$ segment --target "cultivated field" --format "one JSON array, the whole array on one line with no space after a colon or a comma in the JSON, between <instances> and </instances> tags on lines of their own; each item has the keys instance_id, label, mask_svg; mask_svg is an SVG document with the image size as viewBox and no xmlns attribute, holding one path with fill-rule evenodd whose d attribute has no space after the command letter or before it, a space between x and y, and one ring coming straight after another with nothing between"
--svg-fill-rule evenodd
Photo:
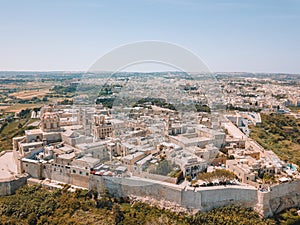
<instances>
[{"instance_id":1,"label":"cultivated field","mask_svg":"<svg viewBox=\"0 0 300 225\"><path fill-rule=\"evenodd\" d=\"M10 106L0 106L0 111L8 108Z\"/></svg>"},{"instance_id":2,"label":"cultivated field","mask_svg":"<svg viewBox=\"0 0 300 225\"><path fill-rule=\"evenodd\" d=\"M38 90L27 90L19 92L14 93L9 95L11 97L13 97L26 100L27 99L31 99L35 97L36 97L40 98L45 96L48 92L49 94L49 89L40 89Z\"/></svg>"},{"instance_id":3,"label":"cultivated field","mask_svg":"<svg viewBox=\"0 0 300 225\"><path fill-rule=\"evenodd\" d=\"M42 103L38 104L17 104L7 107L5 110L6 113L12 113L19 112L24 109L24 110L28 108L32 109L33 108L38 108L44 105L45 104L41 104Z\"/></svg>"}]
</instances>

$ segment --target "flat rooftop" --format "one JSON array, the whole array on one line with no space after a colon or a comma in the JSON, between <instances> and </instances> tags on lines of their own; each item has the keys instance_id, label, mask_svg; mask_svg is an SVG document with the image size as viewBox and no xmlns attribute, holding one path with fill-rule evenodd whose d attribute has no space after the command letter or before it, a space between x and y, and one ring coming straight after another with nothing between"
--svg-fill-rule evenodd
<instances>
[{"instance_id":1,"label":"flat rooftop","mask_svg":"<svg viewBox=\"0 0 300 225\"><path fill-rule=\"evenodd\" d=\"M144 155L144 152L135 152L137 153L127 155L122 158L122 159L129 160L134 159L140 156Z\"/></svg>"},{"instance_id":2,"label":"flat rooftop","mask_svg":"<svg viewBox=\"0 0 300 225\"><path fill-rule=\"evenodd\" d=\"M226 129L227 129L229 134L233 136L233 138L241 139L246 140L248 139L246 135L238 128L231 122L228 122L224 123L225 130Z\"/></svg>"},{"instance_id":3,"label":"flat rooftop","mask_svg":"<svg viewBox=\"0 0 300 225\"><path fill-rule=\"evenodd\" d=\"M102 142L98 141L100 142L85 143L75 145L78 147L76 148L79 148L80 150L84 150L92 148L105 146L105 142Z\"/></svg>"},{"instance_id":4,"label":"flat rooftop","mask_svg":"<svg viewBox=\"0 0 300 225\"><path fill-rule=\"evenodd\" d=\"M75 160L84 162L89 163L96 163L100 162L100 160L96 158L89 157L85 156L82 157Z\"/></svg>"},{"instance_id":5,"label":"flat rooftop","mask_svg":"<svg viewBox=\"0 0 300 225\"><path fill-rule=\"evenodd\" d=\"M19 144L22 145L24 147L41 146L43 146L43 142L32 142L28 143L23 143Z\"/></svg>"},{"instance_id":6,"label":"flat rooftop","mask_svg":"<svg viewBox=\"0 0 300 225\"><path fill-rule=\"evenodd\" d=\"M183 134L175 136L170 136L170 139L173 139L178 141L184 144L185 145L192 145L192 144L196 145L198 143L213 140L210 138L205 137L201 136L196 135L198 134L192 133L194 134L181 135Z\"/></svg>"},{"instance_id":7,"label":"flat rooftop","mask_svg":"<svg viewBox=\"0 0 300 225\"><path fill-rule=\"evenodd\" d=\"M71 160L72 159L76 157L74 156L76 156L74 152L73 152L69 154L64 154L58 155L58 158L67 160Z\"/></svg>"},{"instance_id":8,"label":"flat rooftop","mask_svg":"<svg viewBox=\"0 0 300 225\"><path fill-rule=\"evenodd\" d=\"M39 129L33 129L31 130L27 130L26 129L25 134L29 135L34 134L39 134L44 133Z\"/></svg>"}]
</instances>

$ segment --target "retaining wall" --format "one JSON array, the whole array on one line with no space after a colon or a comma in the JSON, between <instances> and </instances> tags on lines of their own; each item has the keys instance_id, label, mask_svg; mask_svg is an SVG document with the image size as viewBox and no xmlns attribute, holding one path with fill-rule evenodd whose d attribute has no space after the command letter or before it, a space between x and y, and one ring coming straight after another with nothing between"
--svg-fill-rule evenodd
<instances>
[{"instance_id":1,"label":"retaining wall","mask_svg":"<svg viewBox=\"0 0 300 225\"><path fill-rule=\"evenodd\" d=\"M262 215L267 216L271 216L284 210L289 208L296 207L300 207L300 181L299 179L289 183L279 184L275 186L271 187L269 192L262 192L258 191L258 200L257 211L259 211Z\"/></svg>"},{"instance_id":2,"label":"retaining wall","mask_svg":"<svg viewBox=\"0 0 300 225\"><path fill-rule=\"evenodd\" d=\"M191 209L198 209L202 211L208 211L218 207L220 207L232 204L246 207L250 207L256 210L262 215L266 217L271 216L284 210L293 207L300 207L300 180L296 180L292 182L283 184L279 184L270 188L270 191L262 192L255 187L247 186L229 186L203 187L195 188L189 187L184 189L178 185L156 181L153 181L140 178L120 178L100 176L91 176L89 186L90 189L94 189L100 192L106 189L116 197L134 195L144 197L150 197L159 200L163 199L174 202L184 207Z\"/></svg>"},{"instance_id":3,"label":"retaining wall","mask_svg":"<svg viewBox=\"0 0 300 225\"><path fill-rule=\"evenodd\" d=\"M12 180L2 181L0 183L0 196L4 196L13 194L21 187L26 184L28 176L26 175L18 177Z\"/></svg>"}]
</instances>

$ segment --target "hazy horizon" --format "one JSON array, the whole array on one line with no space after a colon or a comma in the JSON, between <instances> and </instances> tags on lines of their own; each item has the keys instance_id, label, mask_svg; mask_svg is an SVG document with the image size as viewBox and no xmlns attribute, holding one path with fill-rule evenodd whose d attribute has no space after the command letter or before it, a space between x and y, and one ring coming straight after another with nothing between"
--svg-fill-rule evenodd
<instances>
[{"instance_id":1,"label":"hazy horizon","mask_svg":"<svg viewBox=\"0 0 300 225\"><path fill-rule=\"evenodd\" d=\"M243 1L233 0L198 1L192 0L185 1L153 0L123 2L125 1L101 1L91 0L87 1L71 0L38 1L34 0L22 1L14 0L10 1L0 1L0 35L0 71L86 71L98 59L115 48L129 43L146 40L157 40L173 43L189 49L201 58L209 67L211 71L234 72L242 71L256 73L289 73L296 74L300 73L300 65L297 61L300 57L300 1L292 0L269 1L247 0Z\"/></svg>"}]
</instances>

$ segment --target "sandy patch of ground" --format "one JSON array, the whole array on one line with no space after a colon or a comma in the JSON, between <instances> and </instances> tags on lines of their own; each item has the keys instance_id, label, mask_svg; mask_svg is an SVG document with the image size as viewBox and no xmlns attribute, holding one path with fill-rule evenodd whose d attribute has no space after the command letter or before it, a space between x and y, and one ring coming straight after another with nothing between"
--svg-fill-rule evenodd
<instances>
[{"instance_id":1,"label":"sandy patch of ground","mask_svg":"<svg viewBox=\"0 0 300 225\"><path fill-rule=\"evenodd\" d=\"M10 106L0 106L0 110L8 108Z\"/></svg>"},{"instance_id":2,"label":"sandy patch of ground","mask_svg":"<svg viewBox=\"0 0 300 225\"><path fill-rule=\"evenodd\" d=\"M37 108L42 106L45 105L40 103L38 104L16 104L9 107L4 110L7 112L19 112L23 109L32 108Z\"/></svg>"},{"instance_id":3,"label":"sandy patch of ground","mask_svg":"<svg viewBox=\"0 0 300 225\"><path fill-rule=\"evenodd\" d=\"M7 152L1 156L0 157L0 180L7 180L14 177L17 173L17 166L13 157L13 152Z\"/></svg>"},{"instance_id":4,"label":"sandy patch of ground","mask_svg":"<svg viewBox=\"0 0 300 225\"><path fill-rule=\"evenodd\" d=\"M27 90L19 92L14 93L9 96L13 96L20 99L32 99L34 97L42 97L46 95L48 92L49 94L49 89L43 89L39 90Z\"/></svg>"}]
</instances>

